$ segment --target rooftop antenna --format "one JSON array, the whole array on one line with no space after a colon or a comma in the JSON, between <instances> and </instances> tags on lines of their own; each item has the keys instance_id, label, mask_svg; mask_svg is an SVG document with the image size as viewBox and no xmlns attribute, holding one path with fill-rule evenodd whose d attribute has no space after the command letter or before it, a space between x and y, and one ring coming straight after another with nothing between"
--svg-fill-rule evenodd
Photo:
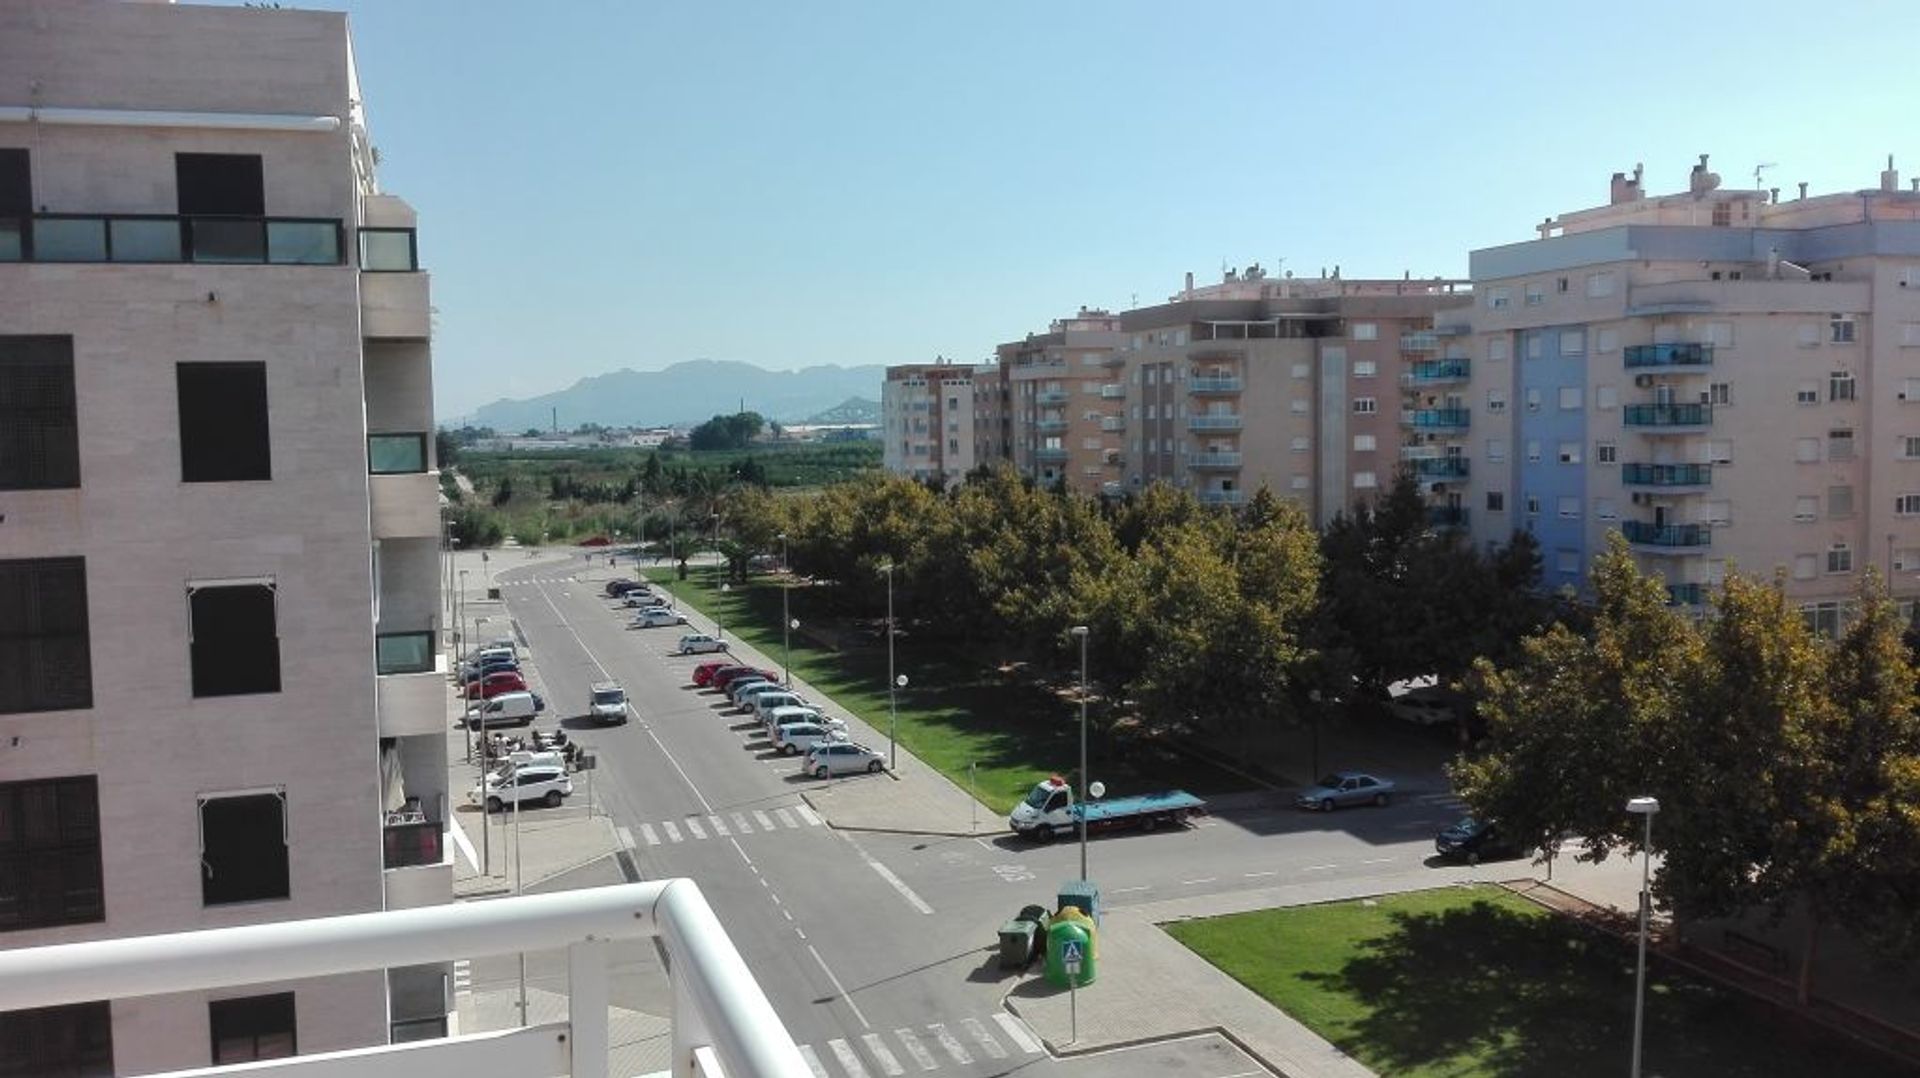
<instances>
[{"instance_id":1,"label":"rooftop antenna","mask_svg":"<svg viewBox=\"0 0 1920 1078\"><path fill-rule=\"evenodd\" d=\"M1759 189L1764 187L1763 176L1765 170L1772 168L1777 167L1777 163L1773 162L1764 162L1756 165L1753 171L1754 181L1754 188Z\"/></svg>"}]
</instances>

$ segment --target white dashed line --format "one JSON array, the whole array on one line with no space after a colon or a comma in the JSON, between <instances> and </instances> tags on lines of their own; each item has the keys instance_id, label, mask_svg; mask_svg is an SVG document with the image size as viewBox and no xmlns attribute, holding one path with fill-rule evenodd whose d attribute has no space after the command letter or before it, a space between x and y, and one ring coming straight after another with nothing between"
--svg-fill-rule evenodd
<instances>
[{"instance_id":1,"label":"white dashed line","mask_svg":"<svg viewBox=\"0 0 1920 1078\"><path fill-rule=\"evenodd\" d=\"M1324 864L1322 865L1310 866L1300 869L1301 872L1309 872L1330 870L1340 867L1336 864Z\"/></svg>"},{"instance_id":2,"label":"white dashed line","mask_svg":"<svg viewBox=\"0 0 1920 1078\"><path fill-rule=\"evenodd\" d=\"M1128 887L1111 889L1108 894L1117 894L1150 890L1152 888L1148 885L1137 885Z\"/></svg>"},{"instance_id":3,"label":"white dashed line","mask_svg":"<svg viewBox=\"0 0 1920 1078\"><path fill-rule=\"evenodd\" d=\"M1256 878L1276 876L1279 874L1278 870L1270 870L1266 871L1244 873L1245 878Z\"/></svg>"},{"instance_id":4,"label":"white dashed line","mask_svg":"<svg viewBox=\"0 0 1920 1078\"><path fill-rule=\"evenodd\" d=\"M1181 881L1182 885L1198 885L1217 882L1217 877L1201 878Z\"/></svg>"}]
</instances>

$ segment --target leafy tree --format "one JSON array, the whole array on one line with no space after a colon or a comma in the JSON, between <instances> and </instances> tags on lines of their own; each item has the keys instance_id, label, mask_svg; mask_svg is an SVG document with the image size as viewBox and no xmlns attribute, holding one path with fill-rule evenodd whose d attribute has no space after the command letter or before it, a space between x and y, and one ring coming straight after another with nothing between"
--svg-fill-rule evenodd
<instances>
[{"instance_id":1,"label":"leafy tree","mask_svg":"<svg viewBox=\"0 0 1920 1078\"><path fill-rule=\"evenodd\" d=\"M764 430L765 420L757 412L743 412L728 416L717 415L694 428L689 434L689 445L695 451L744 448Z\"/></svg>"},{"instance_id":2,"label":"leafy tree","mask_svg":"<svg viewBox=\"0 0 1920 1078\"><path fill-rule=\"evenodd\" d=\"M455 434L444 429L440 429L435 431L435 459L439 467L444 470L455 466L458 462L461 442Z\"/></svg>"},{"instance_id":3,"label":"leafy tree","mask_svg":"<svg viewBox=\"0 0 1920 1078\"><path fill-rule=\"evenodd\" d=\"M544 433L537 428L528 428L523 432L523 437L530 438L538 438Z\"/></svg>"},{"instance_id":4,"label":"leafy tree","mask_svg":"<svg viewBox=\"0 0 1920 1078\"><path fill-rule=\"evenodd\" d=\"M492 498L492 505L497 508L505 505L512 499L514 492L513 485L510 477L503 477Z\"/></svg>"}]
</instances>

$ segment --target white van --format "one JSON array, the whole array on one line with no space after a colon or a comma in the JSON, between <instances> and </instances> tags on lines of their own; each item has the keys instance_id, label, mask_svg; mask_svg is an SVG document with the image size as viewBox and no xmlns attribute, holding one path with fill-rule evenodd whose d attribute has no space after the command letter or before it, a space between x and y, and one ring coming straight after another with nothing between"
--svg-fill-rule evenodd
<instances>
[{"instance_id":1,"label":"white van","mask_svg":"<svg viewBox=\"0 0 1920 1078\"><path fill-rule=\"evenodd\" d=\"M469 706L466 716L466 725L475 729L501 725L530 725L540 709L536 696L528 690L502 693L484 701L478 701Z\"/></svg>"}]
</instances>

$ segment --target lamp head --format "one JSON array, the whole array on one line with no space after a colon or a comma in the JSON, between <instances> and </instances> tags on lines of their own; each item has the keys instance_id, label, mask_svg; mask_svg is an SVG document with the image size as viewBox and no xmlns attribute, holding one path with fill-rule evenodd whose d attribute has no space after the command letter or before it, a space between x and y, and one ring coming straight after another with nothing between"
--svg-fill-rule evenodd
<instances>
[{"instance_id":1,"label":"lamp head","mask_svg":"<svg viewBox=\"0 0 1920 1078\"><path fill-rule=\"evenodd\" d=\"M901 674L896 677L895 682L896 686L902 688L906 687L908 683L908 679L907 675Z\"/></svg>"},{"instance_id":2,"label":"lamp head","mask_svg":"<svg viewBox=\"0 0 1920 1078\"><path fill-rule=\"evenodd\" d=\"M1089 627L1081 624L1070 628L1070 635L1079 638L1086 638L1089 634Z\"/></svg>"},{"instance_id":3,"label":"lamp head","mask_svg":"<svg viewBox=\"0 0 1920 1078\"><path fill-rule=\"evenodd\" d=\"M1629 813L1650 816L1658 813L1661 807L1657 798L1649 796L1634 797L1626 804L1626 809Z\"/></svg>"}]
</instances>

